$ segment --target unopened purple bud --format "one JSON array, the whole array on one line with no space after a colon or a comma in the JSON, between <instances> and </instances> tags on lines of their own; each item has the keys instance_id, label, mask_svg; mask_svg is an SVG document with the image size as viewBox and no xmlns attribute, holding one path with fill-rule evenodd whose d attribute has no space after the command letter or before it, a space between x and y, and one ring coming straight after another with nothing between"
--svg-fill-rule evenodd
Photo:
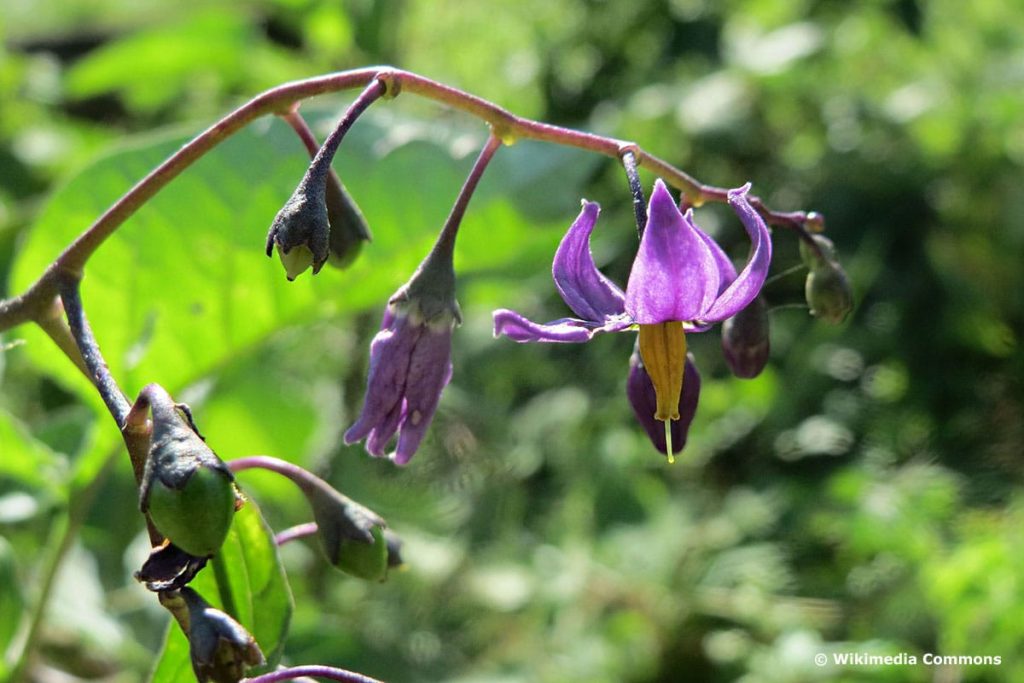
<instances>
[{"instance_id":1,"label":"unopened purple bud","mask_svg":"<svg viewBox=\"0 0 1024 683\"><path fill-rule=\"evenodd\" d=\"M654 385L642 362L638 351L635 350L630 359L630 367L627 382L627 395L637 419L643 427L656 449L663 454L666 450L664 422L654 419L657 408L657 398ZM700 376L689 354L685 363L683 383L678 407L679 419L670 422L673 454L680 452L686 443L689 428L695 416L700 392Z\"/></svg>"},{"instance_id":2,"label":"unopened purple bud","mask_svg":"<svg viewBox=\"0 0 1024 683\"><path fill-rule=\"evenodd\" d=\"M766 301L763 296L758 296L746 307L734 316L724 321L722 329L722 344L723 354L734 375L741 378L753 378L760 374L767 363L770 349L769 342L769 321Z\"/></svg>"},{"instance_id":3,"label":"unopened purple bud","mask_svg":"<svg viewBox=\"0 0 1024 683\"><path fill-rule=\"evenodd\" d=\"M327 260L329 255L330 229L326 199L326 177L311 166L293 194L275 217L267 236L266 253L269 258L276 248L286 270L287 279L292 280L311 266L315 275Z\"/></svg>"}]
</instances>

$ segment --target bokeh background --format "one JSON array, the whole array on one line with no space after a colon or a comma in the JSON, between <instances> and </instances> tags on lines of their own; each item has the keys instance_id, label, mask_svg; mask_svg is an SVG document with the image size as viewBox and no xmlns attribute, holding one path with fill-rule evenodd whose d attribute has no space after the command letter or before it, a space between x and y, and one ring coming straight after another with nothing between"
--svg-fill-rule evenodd
<instances>
[{"instance_id":1,"label":"bokeh background","mask_svg":"<svg viewBox=\"0 0 1024 683\"><path fill-rule=\"evenodd\" d=\"M714 330L691 340L705 384L685 458L668 467L635 426L624 393L630 335L600 338L582 347L521 346L490 338L490 309L505 305L545 320L566 315L549 277L550 254L584 195L605 207L593 249L606 273L624 283L636 245L623 173L611 160L526 142L502 151L470 207L457 256L465 323L455 336L455 374L424 447L403 471L339 443L361 400L368 344L384 302L426 252L485 133L478 122L406 96L374 107L343 146L336 164L376 236L352 268L286 283L280 265L261 256L266 226L305 168L303 149L280 122L260 121L188 172L127 224L90 264L84 287L86 306L114 372L130 394L154 380L191 404L208 442L225 458L265 452L303 464L385 516L405 541L407 567L382 584L365 584L324 565L313 546L297 542L283 548L296 602L286 661L338 665L392 681L499 683L585 681L1024 681L1024 500L1020 494L1024 422L1020 338L1024 313L1024 6L1001 0L689 0L460 2L456 0L247 0L240 2L5 0L0 10L0 294L15 295L100 211L184 140L248 97L282 81L377 63L393 64L459 86L526 116L633 140L709 183L732 187L748 180L776 209L821 211L856 291L857 307L847 323L833 328L808 316L793 235L776 230L770 367L755 381L730 378ZM130 575L146 552L131 474L111 423L72 366L33 329L5 332L0 353L0 651L9 651L51 568L60 566L44 617L34 681L143 681L161 643L167 615ZM1000 655L1001 666L815 666L814 654ZM275 477L244 473L240 482L278 529L308 519L304 501ZM711 206L697 217L740 260L746 239L727 211ZM322 135L352 95L310 101L303 109Z\"/></svg>"}]
</instances>

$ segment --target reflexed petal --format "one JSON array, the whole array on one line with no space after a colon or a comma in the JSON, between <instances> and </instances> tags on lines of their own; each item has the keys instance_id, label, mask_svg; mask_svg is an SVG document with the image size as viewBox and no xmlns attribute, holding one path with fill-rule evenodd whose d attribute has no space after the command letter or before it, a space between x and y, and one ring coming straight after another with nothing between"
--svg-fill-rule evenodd
<instances>
[{"instance_id":1,"label":"reflexed petal","mask_svg":"<svg viewBox=\"0 0 1024 683\"><path fill-rule=\"evenodd\" d=\"M736 278L736 271L731 261L722 249L712 237L706 233L698 226L694 223L694 228L710 250L718 267L720 280L719 289L719 296Z\"/></svg>"},{"instance_id":2,"label":"reflexed petal","mask_svg":"<svg viewBox=\"0 0 1024 683\"><path fill-rule=\"evenodd\" d=\"M742 187L728 192L728 202L740 218L752 242L752 252L745 267L737 277L715 301L702 317L704 321L710 322L723 320L732 316L744 308L757 296L764 284L770 265L772 250L772 244L767 226L762 218L748 202L746 196L750 188L749 183Z\"/></svg>"},{"instance_id":3,"label":"reflexed petal","mask_svg":"<svg viewBox=\"0 0 1024 683\"><path fill-rule=\"evenodd\" d=\"M642 324L654 324L671 321L688 321L702 319L704 313L714 302L719 290L720 270L716 256L695 228L691 210L682 215L660 178L655 184L648 211L649 218L630 275L626 290L625 309L635 322Z\"/></svg>"},{"instance_id":4,"label":"reflexed petal","mask_svg":"<svg viewBox=\"0 0 1024 683\"><path fill-rule=\"evenodd\" d=\"M658 451L664 454L666 449L664 423L655 419L656 403L656 395L653 383L636 351L630 359L630 369L627 381L627 395L637 419ZM674 421L670 424L673 446L673 453L677 453L683 449L687 439L688 431L696 412L700 389L700 376L689 354L685 365L683 385L679 405L680 419Z\"/></svg>"},{"instance_id":5,"label":"reflexed petal","mask_svg":"<svg viewBox=\"0 0 1024 683\"><path fill-rule=\"evenodd\" d=\"M627 328L632 323L623 317L607 319L601 323L568 318L563 318L544 324L536 323L513 311L506 309L499 309L493 312L494 326L494 336L505 336L517 342L538 342L579 343L589 341L595 334L618 331Z\"/></svg>"},{"instance_id":6,"label":"reflexed petal","mask_svg":"<svg viewBox=\"0 0 1024 683\"><path fill-rule=\"evenodd\" d=\"M624 295L620 289L596 269L590 249L589 239L601 209L598 204L584 201L582 210L561 241L554 258L552 272L556 286L567 305L582 319L596 321L623 313Z\"/></svg>"}]
</instances>

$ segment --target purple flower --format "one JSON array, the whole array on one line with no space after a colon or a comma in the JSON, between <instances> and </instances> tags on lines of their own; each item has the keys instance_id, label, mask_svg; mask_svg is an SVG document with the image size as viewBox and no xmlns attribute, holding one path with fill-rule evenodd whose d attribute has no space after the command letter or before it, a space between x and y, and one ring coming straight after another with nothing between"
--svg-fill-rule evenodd
<instances>
[{"instance_id":1,"label":"purple flower","mask_svg":"<svg viewBox=\"0 0 1024 683\"><path fill-rule=\"evenodd\" d=\"M371 455L382 457L390 440L398 433L397 447L390 457L396 464L405 465L418 448L438 406L441 394L452 375L451 350L452 329L462 320L455 297L455 278L450 251L434 249L412 277L390 300L384 314L380 330L371 343L366 395L362 411L356 422L345 432L344 439L348 445L366 438L366 449Z\"/></svg>"},{"instance_id":2,"label":"purple flower","mask_svg":"<svg viewBox=\"0 0 1024 683\"><path fill-rule=\"evenodd\" d=\"M647 224L624 292L596 269L588 244L600 210L596 203L587 202L557 249L553 265L553 278L562 298L578 317L560 319L542 325L504 308L494 312L494 333L521 342L587 342L597 334L623 331L637 325L640 362L634 364L626 391L639 418L657 446L671 458L677 442L685 441L685 431L695 411L697 391L683 390L684 376L699 386L699 377L687 358L685 332L700 332L742 310L760 293L771 261L771 241L766 224L746 199L749 185L728 192L728 202L744 225L754 248L739 276L723 250L694 223L692 210L682 214L661 179L657 181L650 199ZM650 419L639 415L648 413L663 424L664 441L654 437L658 426ZM648 405L647 380L654 388L654 404Z\"/></svg>"}]
</instances>

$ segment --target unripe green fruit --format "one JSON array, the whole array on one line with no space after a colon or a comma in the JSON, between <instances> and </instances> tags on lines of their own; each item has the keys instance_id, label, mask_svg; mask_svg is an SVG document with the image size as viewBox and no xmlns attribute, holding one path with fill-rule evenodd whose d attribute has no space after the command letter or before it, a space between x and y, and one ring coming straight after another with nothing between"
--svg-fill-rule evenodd
<instances>
[{"instance_id":1,"label":"unripe green fruit","mask_svg":"<svg viewBox=\"0 0 1024 683\"><path fill-rule=\"evenodd\" d=\"M814 269L808 274L805 285L805 295L812 314L831 324L841 324L853 308L853 294L848 280L842 269L836 266Z\"/></svg>"},{"instance_id":2,"label":"unripe green fruit","mask_svg":"<svg viewBox=\"0 0 1024 683\"><path fill-rule=\"evenodd\" d=\"M199 557L209 556L217 552L224 541L230 528L236 505L236 494L233 482L221 472L200 465L193 472L181 489L173 489L167 486L157 477L150 488L147 502L149 515L155 527L174 544L189 554Z\"/></svg>"}]
</instances>

